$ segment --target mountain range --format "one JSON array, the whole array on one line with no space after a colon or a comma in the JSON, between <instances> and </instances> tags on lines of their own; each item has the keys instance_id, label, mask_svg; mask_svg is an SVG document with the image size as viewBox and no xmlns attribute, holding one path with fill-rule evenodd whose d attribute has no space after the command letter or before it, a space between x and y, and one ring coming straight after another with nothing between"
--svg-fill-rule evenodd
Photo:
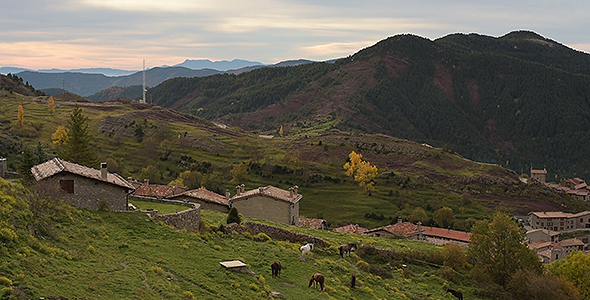
<instances>
[{"instance_id":1,"label":"mountain range","mask_svg":"<svg viewBox=\"0 0 590 300\"><path fill-rule=\"evenodd\" d=\"M343 59L331 63L319 62L287 68L262 68L238 75L225 74L196 78L178 78L164 82L150 90L150 99L156 104L257 133L277 133L281 126L288 134L311 134L315 131L335 128L343 130L385 134L447 148L473 160L500 164L521 173L527 173L530 168L546 168L552 180L573 176L590 177L590 158L586 155L590 141L590 56L529 31L515 31L499 38L475 34L454 34L432 40L408 34L392 36Z\"/></svg>"},{"instance_id":2,"label":"mountain range","mask_svg":"<svg viewBox=\"0 0 590 300\"><path fill-rule=\"evenodd\" d=\"M143 78L143 72L105 68L92 68L67 70L55 69L45 69L36 71L22 68L2 67L0 73L5 74L11 73L16 74L38 90L45 90L50 94L54 91L50 89L61 89L65 87L66 91L100 101L110 100L101 98L99 94L93 97L92 95L106 89L117 87L122 88L142 84ZM148 87L154 86L168 79L179 77L201 77L226 72L237 74L266 66L290 66L313 62L308 60L292 60L270 65L265 65L259 62L236 59L231 61L187 60L182 63L172 66L157 67L146 70L146 83ZM141 96L141 88L135 96Z\"/></svg>"}]
</instances>

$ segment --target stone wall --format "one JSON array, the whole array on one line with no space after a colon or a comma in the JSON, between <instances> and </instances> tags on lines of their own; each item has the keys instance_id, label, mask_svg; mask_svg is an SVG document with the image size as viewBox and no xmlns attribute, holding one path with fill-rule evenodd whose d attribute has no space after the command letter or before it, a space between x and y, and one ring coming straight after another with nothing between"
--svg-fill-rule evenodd
<instances>
[{"instance_id":1,"label":"stone wall","mask_svg":"<svg viewBox=\"0 0 590 300\"><path fill-rule=\"evenodd\" d=\"M157 221L161 221L180 230L185 230L189 232L194 231L199 231L200 227L201 208L200 204L188 202L187 201L171 200L163 198L148 197L132 195L128 197L131 201L135 199L142 201L170 204L181 205L189 207L189 209L179 212L171 214L159 215L157 211L146 211L146 213Z\"/></svg>"},{"instance_id":2,"label":"stone wall","mask_svg":"<svg viewBox=\"0 0 590 300\"><path fill-rule=\"evenodd\" d=\"M260 223L247 221L243 223L245 230L252 233L252 236L262 232L266 234L273 239L276 240L288 241L294 243L299 243L303 244L308 243L313 243L315 247L322 247L326 244L323 240L317 237L305 234L298 233L281 228L273 226ZM227 232L236 231L241 232L242 228L236 224L230 224L225 227Z\"/></svg>"},{"instance_id":3,"label":"stone wall","mask_svg":"<svg viewBox=\"0 0 590 300\"><path fill-rule=\"evenodd\" d=\"M155 220L164 222L166 224L174 227L180 230L185 230L189 232L195 231L199 231L200 217L201 213L200 204L194 204L194 207L183 211L171 214L160 215L156 214L154 217Z\"/></svg>"},{"instance_id":4,"label":"stone wall","mask_svg":"<svg viewBox=\"0 0 590 300\"><path fill-rule=\"evenodd\" d=\"M124 187L101 181L92 179L66 172L62 172L50 177L42 180L38 182L37 190L39 195L52 197L60 199L79 208L87 208L95 210L101 210L118 211L127 210L127 203L128 189ZM61 189L60 180L73 180L74 184L74 193L68 193Z\"/></svg>"}]
</instances>

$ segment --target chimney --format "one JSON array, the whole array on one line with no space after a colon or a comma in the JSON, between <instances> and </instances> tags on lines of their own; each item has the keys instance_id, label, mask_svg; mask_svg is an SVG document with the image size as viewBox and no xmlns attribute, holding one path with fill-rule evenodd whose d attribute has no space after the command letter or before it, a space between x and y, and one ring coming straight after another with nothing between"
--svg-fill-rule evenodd
<instances>
[{"instance_id":1,"label":"chimney","mask_svg":"<svg viewBox=\"0 0 590 300\"><path fill-rule=\"evenodd\" d=\"M239 196L241 193L241 187L242 186L238 185L236 187L236 196Z\"/></svg>"},{"instance_id":2,"label":"chimney","mask_svg":"<svg viewBox=\"0 0 590 300\"><path fill-rule=\"evenodd\" d=\"M448 229L448 233L450 233L451 229L449 227Z\"/></svg>"},{"instance_id":3,"label":"chimney","mask_svg":"<svg viewBox=\"0 0 590 300\"><path fill-rule=\"evenodd\" d=\"M144 179L144 183L145 185L149 185L149 179Z\"/></svg>"},{"instance_id":4,"label":"chimney","mask_svg":"<svg viewBox=\"0 0 590 300\"><path fill-rule=\"evenodd\" d=\"M400 224L402 223L402 218L401 217L402 216L398 217L397 223Z\"/></svg>"},{"instance_id":5,"label":"chimney","mask_svg":"<svg viewBox=\"0 0 590 300\"><path fill-rule=\"evenodd\" d=\"M298 195L298 187L296 184L294 187L293 185L293 190L295 195Z\"/></svg>"},{"instance_id":6,"label":"chimney","mask_svg":"<svg viewBox=\"0 0 590 300\"><path fill-rule=\"evenodd\" d=\"M242 184L240 185L241 189L241 193L244 193L245 191L245 184Z\"/></svg>"},{"instance_id":7,"label":"chimney","mask_svg":"<svg viewBox=\"0 0 590 300\"><path fill-rule=\"evenodd\" d=\"M226 189L226 191L225 196L228 201L230 198L230 194L229 189Z\"/></svg>"},{"instance_id":8,"label":"chimney","mask_svg":"<svg viewBox=\"0 0 590 300\"><path fill-rule=\"evenodd\" d=\"M101 163L101 177L104 181L105 179L106 181L108 172L107 169L107 164L108 163L105 162Z\"/></svg>"},{"instance_id":9,"label":"chimney","mask_svg":"<svg viewBox=\"0 0 590 300\"><path fill-rule=\"evenodd\" d=\"M263 187L259 187L258 189L260 194L261 193L265 190L264 189Z\"/></svg>"},{"instance_id":10,"label":"chimney","mask_svg":"<svg viewBox=\"0 0 590 300\"><path fill-rule=\"evenodd\" d=\"M422 232L422 226L421 226L422 224L419 220L417 223L417 230L418 232Z\"/></svg>"},{"instance_id":11,"label":"chimney","mask_svg":"<svg viewBox=\"0 0 590 300\"><path fill-rule=\"evenodd\" d=\"M6 177L7 167L7 159L5 158L0 158L0 178L4 178Z\"/></svg>"},{"instance_id":12,"label":"chimney","mask_svg":"<svg viewBox=\"0 0 590 300\"><path fill-rule=\"evenodd\" d=\"M293 189L294 191L293 187L291 187L289 188L290 196L291 197L293 197Z\"/></svg>"}]
</instances>

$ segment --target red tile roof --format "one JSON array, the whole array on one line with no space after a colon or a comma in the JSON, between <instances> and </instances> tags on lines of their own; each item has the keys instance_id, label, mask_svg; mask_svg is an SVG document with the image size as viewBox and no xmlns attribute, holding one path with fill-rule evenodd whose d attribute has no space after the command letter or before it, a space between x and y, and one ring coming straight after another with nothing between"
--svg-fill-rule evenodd
<instances>
[{"instance_id":1,"label":"red tile roof","mask_svg":"<svg viewBox=\"0 0 590 300\"><path fill-rule=\"evenodd\" d=\"M317 229L321 229L326 227L328 225L327 224L326 220L322 219L316 219L304 218L300 218L299 221L299 226L302 226Z\"/></svg>"},{"instance_id":2,"label":"red tile roof","mask_svg":"<svg viewBox=\"0 0 590 300\"><path fill-rule=\"evenodd\" d=\"M174 196L170 198L173 198L183 196L185 196L206 201L223 205L229 205L228 200L226 197L216 193L203 188L198 188L200 189L195 189L183 192L183 193Z\"/></svg>"},{"instance_id":3,"label":"red tile roof","mask_svg":"<svg viewBox=\"0 0 590 300\"><path fill-rule=\"evenodd\" d=\"M434 227L423 227L424 231L422 232L423 236L427 237L442 238L459 241L468 243L470 241L471 233L449 229L440 228Z\"/></svg>"},{"instance_id":4,"label":"red tile roof","mask_svg":"<svg viewBox=\"0 0 590 300\"><path fill-rule=\"evenodd\" d=\"M567 239L559 242L559 245L563 247L572 246L582 246L586 245L580 240L576 238L570 238L572 239Z\"/></svg>"},{"instance_id":5,"label":"red tile roof","mask_svg":"<svg viewBox=\"0 0 590 300\"><path fill-rule=\"evenodd\" d=\"M357 224L351 224L343 226L336 228L335 228L332 230L338 232L353 233L359 234L363 234L369 229L360 226Z\"/></svg>"},{"instance_id":6,"label":"red tile roof","mask_svg":"<svg viewBox=\"0 0 590 300\"><path fill-rule=\"evenodd\" d=\"M170 185L144 184L135 189L134 195L150 197L148 196L161 197L170 197L187 190L183 187L176 186Z\"/></svg>"},{"instance_id":7,"label":"red tile roof","mask_svg":"<svg viewBox=\"0 0 590 300\"><path fill-rule=\"evenodd\" d=\"M106 178L102 178L102 174L101 170L91 168L66 161L56 158L53 159L35 166L31 168L31 172L37 181L45 179L62 172L66 172L78 175L84 177L112 184L130 189L134 189L134 187L122 177L115 173L107 173Z\"/></svg>"},{"instance_id":8,"label":"red tile roof","mask_svg":"<svg viewBox=\"0 0 590 300\"><path fill-rule=\"evenodd\" d=\"M251 197L258 196L262 196L260 195L266 196L294 204L301 200L302 196L301 194L296 194L286 190L271 186L265 186L267 187L262 187L241 193L238 195L236 195L230 199L230 202L233 202L247 199Z\"/></svg>"},{"instance_id":9,"label":"red tile roof","mask_svg":"<svg viewBox=\"0 0 590 300\"><path fill-rule=\"evenodd\" d=\"M546 169L542 170L537 170L531 169L531 174L547 174L547 170Z\"/></svg>"}]
</instances>

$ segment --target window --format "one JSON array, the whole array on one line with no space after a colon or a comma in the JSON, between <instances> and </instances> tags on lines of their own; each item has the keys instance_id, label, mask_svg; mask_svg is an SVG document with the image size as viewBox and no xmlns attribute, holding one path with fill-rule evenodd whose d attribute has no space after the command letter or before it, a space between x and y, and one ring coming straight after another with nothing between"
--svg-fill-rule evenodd
<instances>
[{"instance_id":1,"label":"window","mask_svg":"<svg viewBox=\"0 0 590 300\"><path fill-rule=\"evenodd\" d=\"M61 189L67 193L74 193L74 180L60 180L60 185Z\"/></svg>"}]
</instances>

